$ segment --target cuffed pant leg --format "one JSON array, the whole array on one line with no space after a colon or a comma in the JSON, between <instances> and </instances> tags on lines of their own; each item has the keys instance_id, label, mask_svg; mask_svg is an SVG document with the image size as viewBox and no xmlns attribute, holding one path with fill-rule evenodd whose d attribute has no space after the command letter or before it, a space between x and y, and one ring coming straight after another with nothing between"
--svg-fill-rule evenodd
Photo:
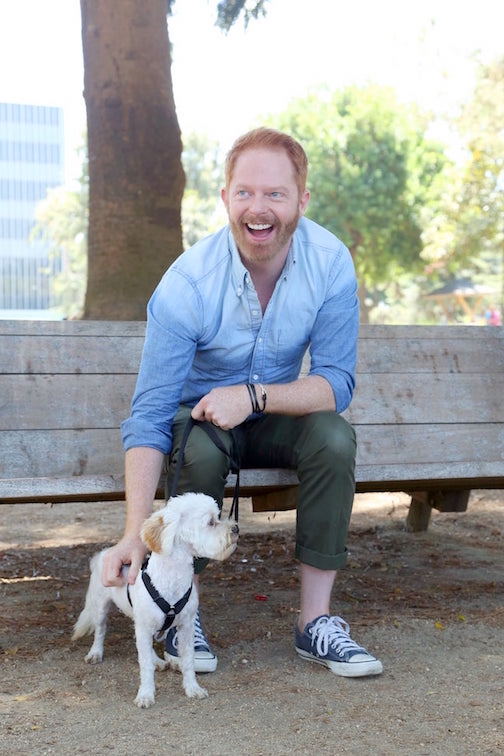
<instances>
[{"instance_id":1,"label":"cuffed pant leg","mask_svg":"<svg viewBox=\"0 0 504 756\"><path fill-rule=\"evenodd\" d=\"M299 453L298 473L300 484L298 499L297 520L296 556L303 562L323 570L334 570L343 567L347 560L346 542L355 491L355 480L354 476L356 448L355 430L339 415L332 413L315 413L305 417L304 429L299 440Z\"/></svg>"},{"instance_id":2,"label":"cuffed pant leg","mask_svg":"<svg viewBox=\"0 0 504 756\"><path fill-rule=\"evenodd\" d=\"M298 494L296 538L296 556L302 562L323 570L335 570L345 566L347 557L346 542L355 489L354 471L355 467L356 441L354 428L339 415L333 412L318 412L300 417L266 415L260 419L240 426L243 467L284 467L296 469L300 482Z\"/></svg>"},{"instance_id":3,"label":"cuffed pant leg","mask_svg":"<svg viewBox=\"0 0 504 756\"><path fill-rule=\"evenodd\" d=\"M224 453L220 451L204 430L194 425L187 440L184 452L184 458L176 490L177 494L191 492L207 494L216 500L222 510L225 483L229 468L229 459ZM167 491L171 493L175 470L180 450L180 446L186 424L190 417L191 407L181 406L174 420L172 452L167 462ZM214 428L225 448L231 450L232 440L230 434L218 428ZM208 559L195 559L195 573L201 572L208 563Z\"/></svg>"}]
</instances>

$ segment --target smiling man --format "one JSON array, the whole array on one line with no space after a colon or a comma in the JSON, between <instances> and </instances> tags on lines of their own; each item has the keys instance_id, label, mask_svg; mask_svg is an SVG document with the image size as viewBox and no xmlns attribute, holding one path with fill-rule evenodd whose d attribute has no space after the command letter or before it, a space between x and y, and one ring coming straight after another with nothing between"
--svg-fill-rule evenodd
<instances>
[{"instance_id":1,"label":"smiling man","mask_svg":"<svg viewBox=\"0 0 504 756\"><path fill-rule=\"evenodd\" d=\"M133 582L146 552L139 535L142 522L149 515L165 458L173 476L187 419L213 424L219 446L198 426L192 428L184 452L177 492L202 492L214 497L221 506L232 450L237 448L242 467L280 467L296 469L299 479L295 553L300 563L301 586L300 611L294 630L295 648L300 657L323 665L339 676L354 677L381 674L382 663L350 638L348 624L329 609L336 571L346 563L346 539L354 495L355 431L339 414L349 406L354 390L359 314L355 273L348 249L331 233L303 217L310 198L306 187L308 163L302 146L285 133L261 127L238 138L227 156L223 198L230 224L184 252L168 270L150 300L145 344L130 417L121 425L126 453L127 518L124 536L104 559L103 582L108 586L122 582L121 565L130 563L129 580ZM198 672L212 672L218 664L198 617L195 638L195 667ZM167 632L164 656L178 663L176 630ZM309 349L311 365L308 376L299 377L305 350ZM200 574L206 563L198 560L195 571Z\"/></svg>"}]
</instances>

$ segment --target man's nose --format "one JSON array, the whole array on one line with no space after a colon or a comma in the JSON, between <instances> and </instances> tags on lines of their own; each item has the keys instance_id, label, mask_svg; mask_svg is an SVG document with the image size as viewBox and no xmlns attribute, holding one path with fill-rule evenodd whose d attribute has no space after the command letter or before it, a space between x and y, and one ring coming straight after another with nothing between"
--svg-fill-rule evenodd
<instances>
[{"instance_id":1,"label":"man's nose","mask_svg":"<svg viewBox=\"0 0 504 756\"><path fill-rule=\"evenodd\" d=\"M259 214L267 209L266 198L263 194L259 193L252 195L250 208L254 213Z\"/></svg>"}]
</instances>

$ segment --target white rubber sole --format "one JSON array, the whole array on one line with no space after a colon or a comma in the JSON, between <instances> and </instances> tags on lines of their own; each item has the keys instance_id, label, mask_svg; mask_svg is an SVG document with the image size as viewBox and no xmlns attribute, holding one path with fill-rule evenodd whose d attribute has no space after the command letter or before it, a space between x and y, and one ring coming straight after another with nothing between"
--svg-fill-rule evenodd
<instances>
[{"instance_id":1,"label":"white rubber sole","mask_svg":"<svg viewBox=\"0 0 504 756\"><path fill-rule=\"evenodd\" d=\"M383 665L379 660L372 658L368 660L349 662L336 662L317 657L308 652L301 649L296 646L296 651L300 657L307 661L311 661L326 667L335 674L344 677L354 678L358 677L373 676L381 674L383 670Z\"/></svg>"},{"instance_id":2,"label":"white rubber sole","mask_svg":"<svg viewBox=\"0 0 504 756\"><path fill-rule=\"evenodd\" d=\"M195 655L194 664L196 673L211 673L216 671L218 660L216 656L201 656ZM168 654L165 650L164 654L164 658L170 665L174 669L180 670L179 658Z\"/></svg>"}]
</instances>

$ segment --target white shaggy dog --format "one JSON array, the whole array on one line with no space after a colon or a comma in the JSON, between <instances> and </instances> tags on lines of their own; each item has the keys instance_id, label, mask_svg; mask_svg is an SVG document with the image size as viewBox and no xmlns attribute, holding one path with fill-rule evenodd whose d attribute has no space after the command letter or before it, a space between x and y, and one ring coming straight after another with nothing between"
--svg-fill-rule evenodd
<instances>
[{"instance_id":1,"label":"white shaggy dog","mask_svg":"<svg viewBox=\"0 0 504 756\"><path fill-rule=\"evenodd\" d=\"M238 538L238 526L230 520L220 520L217 503L208 495L188 493L171 498L165 507L151 515L143 524L141 536L151 554L147 564L143 566L134 585L118 587L104 587L101 581L102 564L104 551L97 554L91 559L91 576L84 607L74 627L72 640L94 632L94 641L85 661L92 663L102 662L107 613L113 602L124 614L133 617L140 670L140 684L135 702L141 708L147 708L155 702L154 669L164 669L168 663L158 657L153 647L153 636L160 640L172 622L177 626L179 659L184 690L188 697L204 698L209 693L197 683L194 668L194 629L198 603L197 589L193 584L193 558L197 556L220 560L228 558L235 550ZM124 567L123 572L126 579L128 568Z\"/></svg>"}]
</instances>

